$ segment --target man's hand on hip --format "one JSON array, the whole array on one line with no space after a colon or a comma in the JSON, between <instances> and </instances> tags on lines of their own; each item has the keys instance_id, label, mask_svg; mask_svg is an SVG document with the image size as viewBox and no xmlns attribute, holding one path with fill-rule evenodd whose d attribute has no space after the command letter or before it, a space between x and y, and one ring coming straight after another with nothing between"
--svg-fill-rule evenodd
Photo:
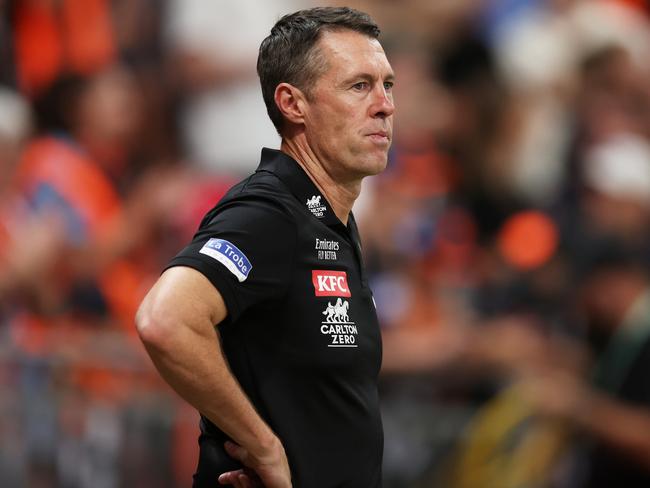
<instances>
[{"instance_id":1,"label":"man's hand on hip","mask_svg":"<svg viewBox=\"0 0 650 488\"><path fill-rule=\"evenodd\" d=\"M247 468L228 472L219 476L219 483L223 485L231 485L237 488L253 488L257 487L274 488L292 488L289 465L282 444L278 441L271 451L261 455L255 456L246 449L239 445L232 442L225 442L225 449L230 456L239 461Z\"/></svg>"}]
</instances>

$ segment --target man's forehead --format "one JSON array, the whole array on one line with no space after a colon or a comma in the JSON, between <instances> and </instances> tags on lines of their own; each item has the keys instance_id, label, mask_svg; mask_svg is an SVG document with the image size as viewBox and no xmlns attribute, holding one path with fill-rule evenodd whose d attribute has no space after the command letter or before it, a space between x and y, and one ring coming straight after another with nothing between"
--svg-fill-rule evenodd
<instances>
[{"instance_id":1,"label":"man's forehead","mask_svg":"<svg viewBox=\"0 0 650 488\"><path fill-rule=\"evenodd\" d=\"M387 60L383 49L380 43L377 39L355 31L347 30L326 31L318 41L318 47L327 59L331 67L331 63L338 64L345 67L352 68L355 66L347 66L349 62L357 66L361 63L375 64L379 62L383 65L382 67L391 70Z\"/></svg>"},{"instance_id":2,"label":"man's forehead","mask_svg":"<svg viewBox=\"0 0 650 488\"><path fill-rule=\"evenodd\" d=\"M379 41L373 37L370 37L364 34L346 29L342 30L328 31L324 32L318 42L318 47L322 50L324 54L336 57L349 57L350 55L362 52L365 54L380 54L385 56L384 51Z\"/></svg>"}]
</instances>

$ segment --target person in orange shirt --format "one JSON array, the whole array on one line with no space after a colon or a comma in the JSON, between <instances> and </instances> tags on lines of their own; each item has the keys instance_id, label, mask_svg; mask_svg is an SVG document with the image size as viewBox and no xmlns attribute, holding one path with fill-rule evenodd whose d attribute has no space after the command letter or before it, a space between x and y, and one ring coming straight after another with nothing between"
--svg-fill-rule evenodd
<instances>
[{"instance_id":1,"label":"person in orange shirt","mask_svg":"<svg viewBox=\"0 0 650 488\"><path fill-rule=\"evenodd\" d=\"M133 215L126 210L117 188L134 144L140 122L137 87L128 72L120 68L113 68L92 77L72 77L60 80L54 85L47 103L41 103L38 108L49 109L50 119L41 122L47 129L28 144L19 162L14 186L28 203L31 215L42 223L41 234L50 236L37 274L39 307L50 311L62 308L71 308L75 315L90 315L101 319L108 315L125 323L130 322L138 301L137 285L141 280L135 265L125 258L141 236L137 233Z\"/></svg>"}]
</instances>

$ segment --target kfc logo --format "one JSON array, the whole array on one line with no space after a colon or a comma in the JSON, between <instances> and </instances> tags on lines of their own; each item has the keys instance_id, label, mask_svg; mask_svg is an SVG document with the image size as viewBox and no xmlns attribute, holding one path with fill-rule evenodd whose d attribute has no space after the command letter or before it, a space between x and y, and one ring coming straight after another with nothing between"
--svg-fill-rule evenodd
<instances>
[{"instance_id":1,"label":"kfc logo","mask_svg":"<svg viewBox=\"0 0 650 488\"><path fill-rule=\"evenodd\" d=\"M314 287L316 296L331 296L350 297L351 295L347 282L347 275L345 271L321 270L312 270L312 280Z\"/></svg>"}]
</instances>

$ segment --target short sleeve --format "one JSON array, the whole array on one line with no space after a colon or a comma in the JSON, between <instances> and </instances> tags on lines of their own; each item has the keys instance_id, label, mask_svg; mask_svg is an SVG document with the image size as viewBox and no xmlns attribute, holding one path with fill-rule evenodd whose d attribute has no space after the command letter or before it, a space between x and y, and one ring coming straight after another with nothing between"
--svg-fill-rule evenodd
<instances>
[{"instance_id":1,"label":"short sleeve","mask_svg":"<svg viewBox=\"0 0 650 488\"><path fill-rule=\"evenodd\" d=\"M278 204L274 204L267 199L250 197L239 199L217 208L213 216L206 218L190 244L171 260L167 267L188 266L204 274L221 294L226 305L230 319L235 322L245 311L259 303L281 298L287 291L292 273L297 235L295 224L290 214Z\"/></svg>"}]
</instances>

